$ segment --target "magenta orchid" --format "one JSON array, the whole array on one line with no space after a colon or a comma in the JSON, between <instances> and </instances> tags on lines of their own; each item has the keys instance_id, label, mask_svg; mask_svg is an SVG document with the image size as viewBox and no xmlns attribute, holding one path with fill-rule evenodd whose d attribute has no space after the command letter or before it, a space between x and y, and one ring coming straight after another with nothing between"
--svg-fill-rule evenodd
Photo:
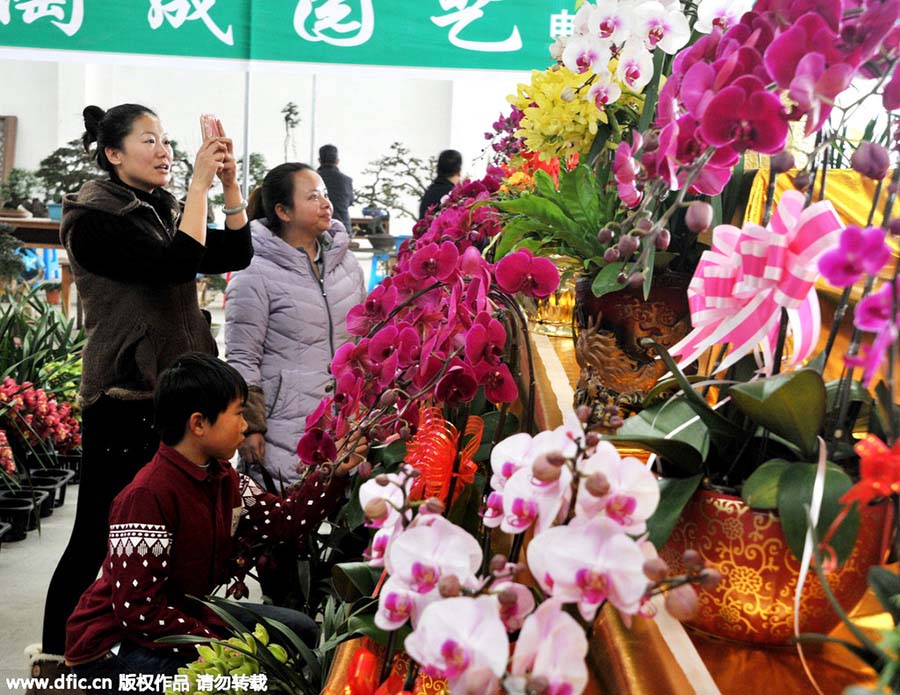
<instances>
[{"instance_id":1,"label":"magenta orchid","mask_svg":"<svg viewBox=\"0 0 900 695\"><path fill-rule=\"evenodd\" d=\"M855 227L847 227L841 234L839 246L823 255L819 261L819 270L829 283L837 287L844 287L854 284L865 274L876 274L890 259L890 249L885 242L885 233L881 227L873 227L862 229Z\"/></svg>"},{"instance_id":2,"label":"magenta orchid","mask_svg":"<svg viewBox=\"0 0 900 695\"><path fill-rule=\"evenodd\" d=\"M505 257L498 262L495 271L497 282L501 289L511 294L519 293L538 298L546 298L555 290L559 283L559 272L555 265L549 259L536 257L527 249L522 249Z\"/></svg>"}]
</instances>

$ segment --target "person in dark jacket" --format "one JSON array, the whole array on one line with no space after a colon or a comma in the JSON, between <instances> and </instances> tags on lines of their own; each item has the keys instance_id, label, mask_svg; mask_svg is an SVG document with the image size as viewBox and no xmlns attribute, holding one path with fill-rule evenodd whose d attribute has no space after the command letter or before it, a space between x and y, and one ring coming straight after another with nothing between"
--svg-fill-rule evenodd
<instances>
[{"instance_id":1,"label":"person in dark jacket","mask_svg":"<svg viewBox=\"0 0 900 695\"><path fill-rule=\"evenodd\" d=\"M267 494L228 463L242 441L247 424L242 415L248 386L236 370L213 356L193 352L180 358L160 376L155 398L156 424L162 441L154 458L115 499L110 515L108 549L101 575L82 596L67 625L66 659L78 676L90 680L106 677L117 683L119 674L174 675L179 667L197 658L193 647L159 644L158 639L179 635L226 638L230 635L220 620L204 605L192 598L212 594L216 586L231 583L237 594L243 593L243 578L261 548L282 541L301 551L308 532L342 501L352 463L340 464L328 478L320 470L312 471L299 489L285 498ZM230 610L251 631L256 620L254 613L286 624L312 648L318 631L312 618L290 609L252 604Z\"/></svg>"},{"instance_id":2,"label":"person in dark jacket","mask_svg":"<svg viewBox=\"0 0 900 695\"><path fill-rule=\"evenodd\" d=\"M352 237L353 233L349 208L354 202L354 196L352 184L352 178L341 172L338 167L339 161L337 148L333 145L328 144L319 148L319 161L320 165L317 171L324 182L333 208L333 216L342 223L348 235Z\"/></svg>"},{"instance_id":3,"label":"person in dark jacket","mask_svg":"<svg viewBox=\"0 0 900 695\"><path fill-rule=\"evenodd\" d=\"M33 675L55 675L65 646L65 624L83 591L95 580L107 547L109 508L113 499L152 457L160 441L153 428L152 396L159 373L186 351L217 352L208 319L199 308L195 281L197 273L220 273L247 267L252 257L250 231L237 178L232 145L219 126L205 136L194 163L193 174L183 208L164 187L170 182L173 159L172 146L156 114L144 105L123 104L106 111L91 105L84 110L86 151L96 142L95 159L108 178L86 183L79 192L64 197L61 240L66 248L84 309L87 343L83 352L83 374L79 397L83 407L83 461L78 503L70 540L51 581L45 605L42 652L36 656ZM226 229L207 229L207 195L216 177L224 184Z\"/></svg>"},{"instance_id":4,"label":"person in dark jacket","mask_svg":"<svg viewBox=\"0 0 900 695\"><path fill-rule=\"evenodd\" d=\"M454 187L460 180L462 160L461 154L455 150L445 150L440 153L437 162L437 177L426 190L420 202L419 213L419 219L422 219L431 207L440 205L442 199L451 192Z\"/></svg>"}]
</instances>

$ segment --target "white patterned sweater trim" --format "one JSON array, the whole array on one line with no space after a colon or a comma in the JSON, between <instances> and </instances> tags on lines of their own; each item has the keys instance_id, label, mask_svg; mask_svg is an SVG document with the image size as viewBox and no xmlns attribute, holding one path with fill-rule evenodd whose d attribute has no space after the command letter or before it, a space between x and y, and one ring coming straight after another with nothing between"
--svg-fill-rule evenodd
<instances>
[{"instance_id":1,"label":"white patterned sweater trim","mask_svg":"<svg viewBox=\"0 0 900 695\"><path fill-rule=\"evenodd\" d=\"M168 554L173 536L164 525L152 524L128 523L110 525L109 540L110 554L130 556L135 553L139 556L151 555L158 557Z\"/></svg>"}]
</instances>

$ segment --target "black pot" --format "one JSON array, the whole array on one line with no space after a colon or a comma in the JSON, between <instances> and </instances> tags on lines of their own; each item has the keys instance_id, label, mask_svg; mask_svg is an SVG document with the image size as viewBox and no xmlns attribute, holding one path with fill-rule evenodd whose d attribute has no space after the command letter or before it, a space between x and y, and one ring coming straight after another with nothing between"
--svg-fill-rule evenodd
<instances>
[{"instance_id":1,"label":"black pot","mask_svg":"<svg viewBox=\"0 0 900 695\"><path fill-rule=\"evenodd\" d=\"M12 529L12 525L8 522L0 522L0 541L2 541L7 534Z\"/></svg>"},{"instance_id":2,"label":"black pot","mask_svg":"<svg viewBox=\"0 0 900 695\"><path fill-rule=\"evenodd\" d=\"M27 530L33 530L37 528L37 516L44 518L50 516L53 512L52 499L48 490L36 489L22 489L18 490L11 490L0 492L0 499L5 499L17 501L27 501L32 502L34 507L38 514L32 514L30 523Z\"/></svg>"},{"instance_id":3,"label":"black pot","mask_svg":"<svg viewBox=\"0 0 900 695\"><path fill-rule=\"evenodd\" d=\"M365 237L371 244L375 253L386 253L394 250L396 243L396 238L390 234L371 234Z\"/></svg>"},{"instance_id":4,"label":"black pot","mask_svg":"<svg viewBox=\"0 0 900 695\"><path fill-rule=\"evenodd\" d=\"M56 482L54 493L55 493L53 504L54 508L59 507L63 505L66 497L67 486L76 473L73 470L61 468L49 468L36 471L32 474L32 481L39 478L41 482L40 489L46 489L43 484L45 480Z\"/></svg>"},{"instance_id":5,"label":"black pot","mask_svg":"<svg viewBox=\"0 0 900 695\"><path fill-rule=\"evenodd\" d=\"M75 473L73 477L69 482L72 484L76 484L80 481L80 477L82 456L80 451L76 453L66 454L58 454L57 459L58 465L62 468L71 470Z\"/></svg>"},{"instance_id":6,"label":"black pot","mask_svg":"<svg viewBox=\"0 0 900 695\"><path fill-rule=\"evenodd\" d=\"M31 499L4 498L0 492L0 520L11 525L3 539L10 543L22 540L26 537L29 527L36 527L36 523L34 511L34 504Z\"/></svg>"}]
</instances>

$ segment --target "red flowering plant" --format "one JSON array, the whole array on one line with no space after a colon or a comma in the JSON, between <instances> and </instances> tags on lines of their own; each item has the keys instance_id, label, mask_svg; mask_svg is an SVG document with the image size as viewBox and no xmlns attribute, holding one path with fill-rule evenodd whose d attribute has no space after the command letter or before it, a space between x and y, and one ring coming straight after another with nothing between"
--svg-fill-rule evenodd
<instances>
[{"instance_id":1,"label":"red flowering plant","mask_svg":"<svg viewBox=\"0 0 900 695\"><path fill-rule=\"evenodd\" d=\"M8 482L17 479L16 459L23 460L30 453L40 462L52 461L55 454L66 454L81 446L80 426L73 413L71 404L57 401L55 397L47 394L42 388L35 387L31 382L17 383L13 378L6 376L0 384L0 422L2 426L0 444L0 464ZM20 464L17 475L27 474L27 467Z\"/></svg>"}]
</instances>

